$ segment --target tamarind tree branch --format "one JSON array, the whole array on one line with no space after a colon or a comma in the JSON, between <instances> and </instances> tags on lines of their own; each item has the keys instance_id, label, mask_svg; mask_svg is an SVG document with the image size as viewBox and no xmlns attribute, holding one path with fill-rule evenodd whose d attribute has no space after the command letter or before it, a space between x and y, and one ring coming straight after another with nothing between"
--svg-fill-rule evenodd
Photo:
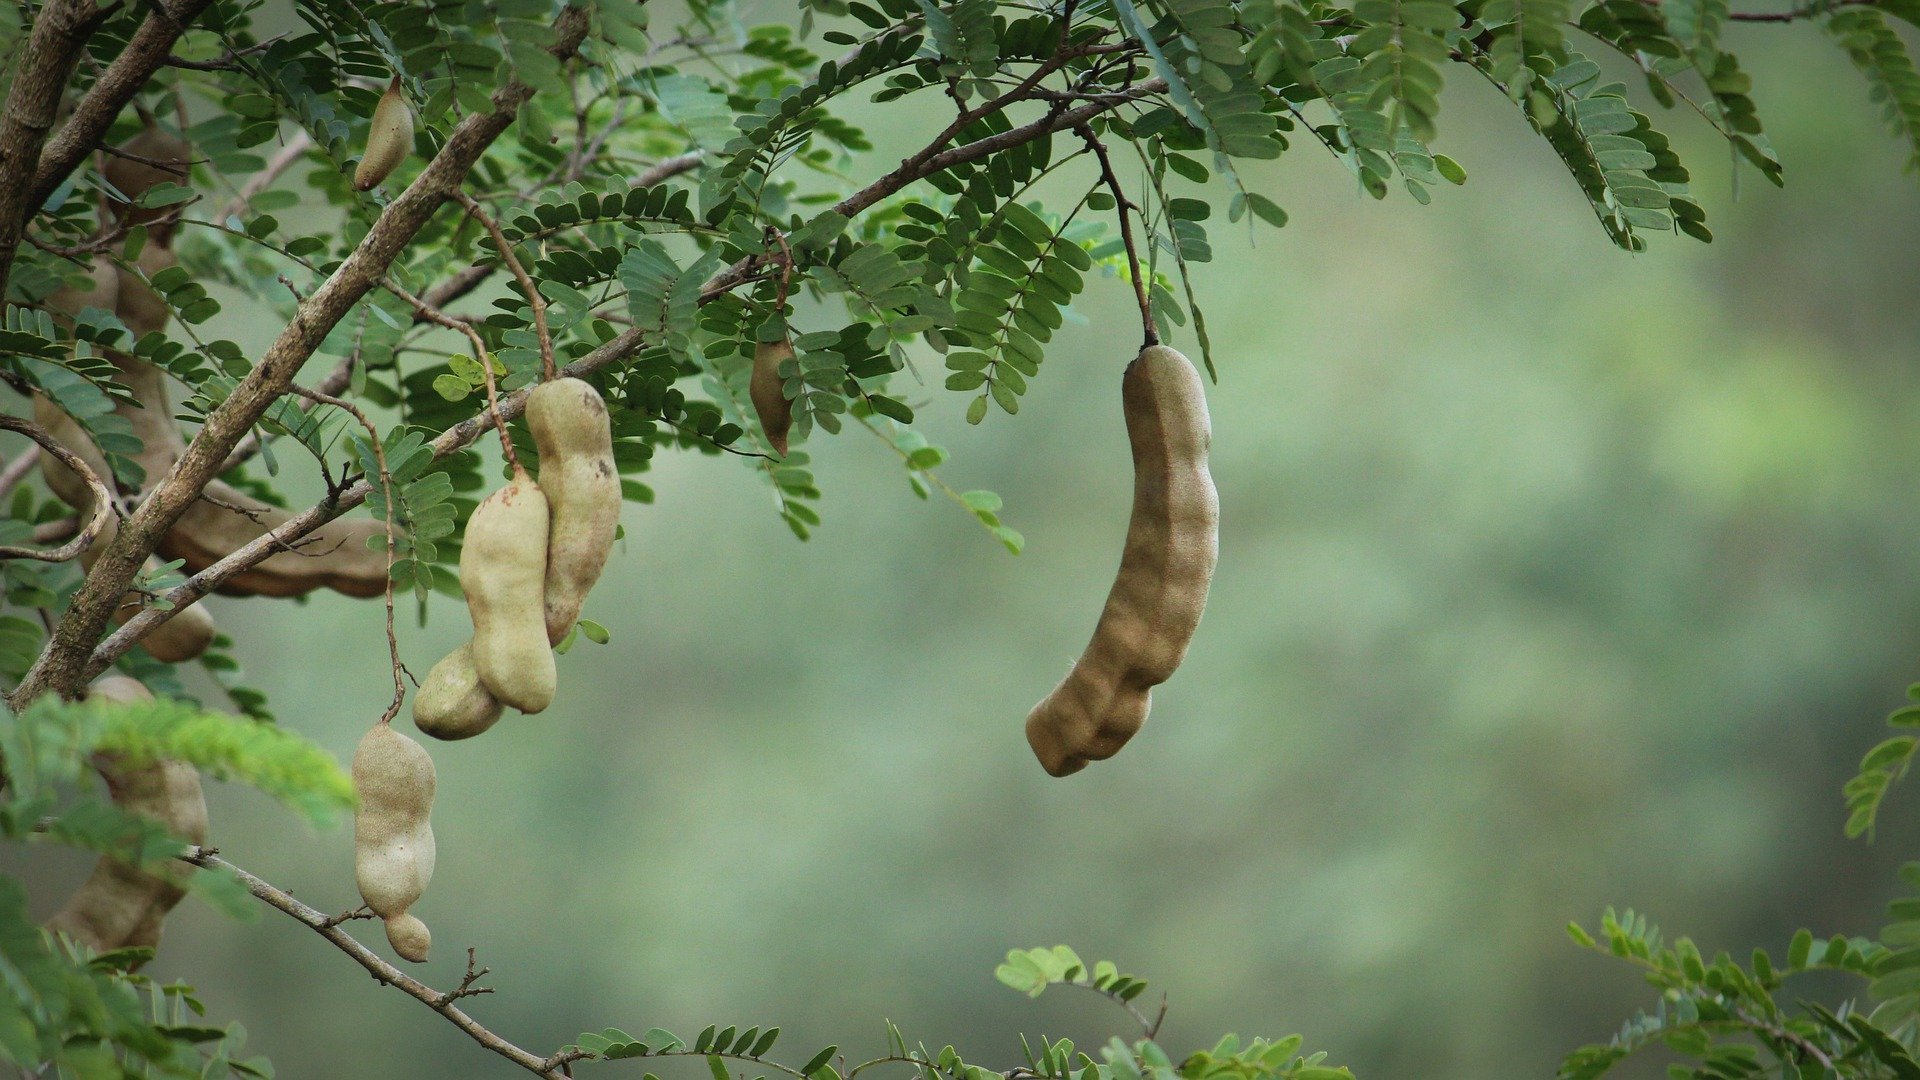
<instances>
[{"instance_id":1,"label":"tamarind tree branch","mask_svg":"<svg viewBox=\"0 0 1920 1080\"><path fill-rule=\"evenodd\" d=\"M68 82L88 41L116 4L103 7L92 0L51 0L39 11L21 51L0 115L0 295L4 295L14 257L25 234L27 222L45 198L33 196L33 180Z\"/></svg>"},{"instance_id":2,"label":"tamarind tree branch","mask_svg":"<svg viewBox=\"0 0 1920 1080\"><path fill-rule=\"evenodd\" d=\"M372 490L368 480L363 479L320 502L198 572L163 596L170 608L149 607L128 620L75 663L74 679L83 682L109 667L149 630L218 588L226 580L246 570L343 513L363 503ZM1157 77L1126 91L1069 109L1053 109L1030 123L929 155L917 155L834 206L836 211L853 216L918 179L1049 134L1082 126L1104 112L1166 90L1167 84ZM428 444L437 460L464 449L498 423L503 426L522 415L531 386L498 397L497 410L490 407L442 432ZM580 377L632 358L644 345L651 328L631 327L558 371L561 376ZM703 286L700 303L710 302L749 279L760 263L750 256L717 274Z\"/></svg>"},{"instance_id":3,"label":"tamarind tree branch","mask_svg":"<svg viewBox=\"0 0 1920 1080\"><path fill-rule=\"evenodd\" d=\"M541 1057L501 1037L455 1005L458 998L484 992L472 989L472 980L477 978L470 957L469 976L458 991L444 992L433 989L387 962L345 931L337 921L260 878L219 857L215 848L190 846L179 856L182 861L206 869L217 869L232 875L254 896L305 925L352 958L379 982L395 987L439 1013L479 1045L538 1077L561 1080L565 1077L563 1054Z\"/></svg>"},{"instance_id":4,"label":"tamarind tree branch","mask_svg":"<svg viewBox=\"0 0 1920 1080\"><path fill-rule=\"evenodd\" d=\"M493 109L471 115L454 127L446 142L420 175L385 208L367 235L318 290L300 302L287 326L231 394L206 417L201 430L95 563L39 656L9 699L18 708L49 690L65 695L78 689L89 653L100 640L130 581L172 526L197 499L239 441L289 388L296 375L327 335L384 276L388 268L462 182L469 169L515 120L518 110L535 92L528 84L514 78L492 94ZM563 60L571 57L586 35L589 19L585 9L569 5L557 19L551 53Z\"/></svg>"},{"instance_id":5,"label":"tamarind tree branch","mask_svg":"<svg viewBox=\"0 0 1920 1080\"><path fill-rule=\"evenodd\" d=\"M93 518L66 544L51 550L8 545L0 546L0 560L18 558L50 562L63 562L78 557L98 537L114 514L113 504L114 494L103 479L78 455L61 444L37 424L7 415L0 415L0 428L26 436L82 479L92 492L95 508ZM31 462L34 456L22 454L22 459Z\"/></svg>"},{"instance_id":6,"label":"tamarind tree branch","mask_svg":"<svg viewBox=\"0 0 1920 1080\"><path fill-rule=\"evenodd\" d=\"M193 21L211 4L212 0L155 0L148 9L148 14L122 50L95 81L58 133L49 141L33 176L29 205L38 208L100 142L118 115L168 58L175 44Z\"/></svg>"}]
</instances>

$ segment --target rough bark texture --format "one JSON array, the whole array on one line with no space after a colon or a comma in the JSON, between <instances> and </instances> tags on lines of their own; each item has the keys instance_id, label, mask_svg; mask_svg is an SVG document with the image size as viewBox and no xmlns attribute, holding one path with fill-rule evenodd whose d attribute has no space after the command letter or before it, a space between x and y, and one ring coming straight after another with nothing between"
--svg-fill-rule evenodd
<instances>
[{"instance_id":1,"label":"rough bark texture","mask_svg":"<svg viewBox=\"0 0 1920 1080\"><path fill-rule=\"evenodd\" d=\"M26 221L41 202L32 196L32 181L68 81L89 39L108 13L91 0L54 0L42 9L9 75L12 81L0 117L0 296L4 296L13 260L26 230Z\"/></svg>"}]
</instances>

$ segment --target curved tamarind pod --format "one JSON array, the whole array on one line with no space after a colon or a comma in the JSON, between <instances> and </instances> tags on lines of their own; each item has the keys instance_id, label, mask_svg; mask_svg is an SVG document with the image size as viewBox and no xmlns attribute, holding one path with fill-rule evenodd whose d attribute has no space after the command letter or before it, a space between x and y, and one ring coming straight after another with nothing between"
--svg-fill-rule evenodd
<instances>
[{"instance_id":1,"label":"curved tamarind pod","mask_svg":"<svg viewBox=\"0 0 1920 1080\"><path fill-rule=\"evenodd\" d=\"M468 738L486 731L500 719L503 707L481 683L472 655L472 644L470 640L443 657L429 672L413 702L413 718L417 728L427 735L449 741Z\"/></svg>"},{"instance_id":2,"label":"curved tamarind pod","mask_svg":"<svg viewBox=\"0 0 1920 1080\"><path fill-rule=\"evenodd\" d=\"M389 941L397 953L410 961L425 962L431 938L424 924L408 913L430 883L437 851L429 819L436 785L433 761L421 745L382 722L375 725L359 743L351 766L358 800L354 824L356 881L360 892L370 909L384 920Z\"/></svg>"},{"instance_id":3,"label":"curved tamarind pod","mask_svg":"<svg viewBox=\"0 0 1920 1080\"><path fill-rule=\"evenodd\" d=\"M191 146L178 135L150 124L118 148L122 152L149 160L142 160L110 154L103 171L106 179L120 195L109 194L112 211L127 225L149 224L151 240L162 246L169 244L173 228L172 224L154 225L159 219L169 216L177 207L139 208L131 205L147 192L162 183L187 185L190 178Z\"/></svg>"},{"instance_id":4,"label":"curved tamarind pod","mask_svg":"<svg viewBox=\"0 0 1920 1080\"><path fill-rule=\"evenodd\" d=\"M355 170L353 186L356 191L367 191L384 181L406 158L413 148L414 124L412 113L402 92L400 78L395 76L379 100L369 126L367 147Z\"/></svg>"},{"instance_id":5,"label":"curved tamarind pod","mask_svg":"<svg viewBox=\"0 0 1920 1080\"><path fill-rule=\"evenodd\" d=\"M459 576L473 623L472 656L482 684L495 699L528 714L542 712L551 703L557 688L557 670L547 638L544 600L549 524L549 506L540 486L522 469L516 468L511 481L483 500L470 517L460 559Z\"/></svg>"},{"instance_id":6,"label":"curved tamarind pod","mask_svg":"<svg viewBox=\"0 0 1920 1080\"><path fill-rule=\"evenodd\" d=\"M1211 428L1201 379L1189 361L1173 348L1150 345L1127 367L1122 382L1123 406L1135 470L1133 510L1120 568L1090 643L1063 681L1029 713L1025 728L1028 741L1045 770L1063 777L1116 753L1142 726L1150 708L1150 688L1167 680L1179 666L1200 620L1217 556L1218 500L1207 466Z\"/></svg>"},{"instance_id":7,"label":"curved tamarind pod","mask_svg":"<svg viewBox=\"0 0 1920 1080\"><path fill-rule=\"evenodd\" d=\"M528 397L525 414L540 456L539 486L549 502L550 520L544 592L544 617L548 644L557 644L574 625L587 595L603 571L617 532L621 502L620 482L614 465L609 417L603 399L591 385L579 379L563 378L542 383Z\"/></svg>"},{"instance_id":8,"label":"curved tamarind pod","mask_svg":"<svg viewBox=\"0 0 1920 1080\"><path fill-rule=\"evenodd\" d=\"M90 878L45 925L99 952L131 945L158 946L162 919L183 898L190 867L183 864L154 874L105 856L98 861ZM106 781L112 801L124 811L153 819L175 837L199 846L205 842L209 823L197 771L181 761L162 761L131 768L112 755L95 755L95 766ZM118 675L101 678L89 689L88 698L122 702L151 701L151 694L137 681Z\"/></svg>"},{"instance_id":9,"label":"curved tamarind pod","mask_svg":"<svg viewBox=\"0 0 1920 1080\"><path fill-rule=\"evenodd\" d=\"M778 370L781 363L795 355L789 340L783 338L775 342L756 343L749 389L749 395L769 442L779 455L786 456L792 417L791 403L784 394L784 379Z\"/></svg>"}]
</instances>

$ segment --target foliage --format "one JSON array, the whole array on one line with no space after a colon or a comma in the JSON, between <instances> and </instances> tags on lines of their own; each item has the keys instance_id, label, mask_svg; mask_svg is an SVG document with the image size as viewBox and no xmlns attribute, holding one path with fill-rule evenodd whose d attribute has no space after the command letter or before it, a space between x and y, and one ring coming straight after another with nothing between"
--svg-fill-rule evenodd
<instances>
[{"instance_id":1,"label":"foliage","mask_svg":"<svg viewBox=\"0 0 1920 1080\"><path fill-rule=\"evenodd\" d=\"M1725 29L1742 18L1817 23L1861 72L1890 129L1920 156L1920 81L1894 21L1915 21L1909 0L1843 2L1756 16L1717 0L1088 0L807 0L798 26L741 27L731 3L690 0L677 24L659 26L639 0L380 3L305 0L284 34L252 0L210 0L106 132L111 144L152 123L180 126L196 157L188 175L139 195L135 206L178 215L180 267L138 270L150 226L116 227L99 209L119 193L92 153L23 213L29 242L0 261L0 374L19 400L39 395L85 430L130 498L147 487L115 353L158 365L185 387L178 409L233 483L270 502L290 501L284 456L318 473L330 511L350 492L399 531L391 576L427 616L434 593L456 594L460 528L500 462L476 448L490 399L527 388L549 360L592 381L609 403L623 496L644 505L656 494L641 478L665 450L738 459L801 540L821 525L821 490L806 448L778 457L745 400L754 345L790 338L796 356L780 371L799 443L865 427L901 458L915 494L943 493L1016 554L1024 544L994 492L951 488L937 473L950 459L913 426L941 408L977 423L1018 412L1083 290L1109 276L1138 291L1144 339L1191 334L1218 377L1194 271L1212 258L1208 222L1284 227L1289 217L1249 167L1316 144L1376 200L1400 187L1421 204L1468 173L1436 146L1448 73L1491 82L1563 163L1611 243L1638 253L1659 233L1712 239L1686 167L1635 92L1575 45L1590 40L1639 72L1653 107L1695 111L1750 166L1775 183L1783 173ZM1643 966L1663 995L1660 1011L1569 1060L1566 1076L1593 1076L1654 1040L1699 1060L1699 1075L1749 1075L1766 1053L1802 1075L1910 1075L1913 908L1882 941L1794 945L1785 967L1706 960L1631 916L1605 919L1599 946ZM320 822L349 802L337 764L268 721L265 695L241 683L230 640L200 658L246 720L201 709L173 669L134 649L97 656L144 681L164 700L110 709L32 700L0 732L8 773L0 831L157 865L179 854L179 840L77 789L93 752L179 760L264 790ZM76 1075L110 1074L112 1054L164 1071L256 1068L227 1061L234 1036L180 1024L190 993L143 985L127 961L67 956L36 935L13 889L0 893L0 933L16 970L0 1045L19 1062L55 1061ZM1175 1064L1153 1040L1159 1023L1140 1016L1143 1039L1082 1054L1065 1042L1029 1047L1027 1074L1069 1080L1339 1077L1292 1039L1224 1042ZM829 1048L798 1069L763 1061L778 1031L724 1028L685 1042L663 1032L582 1036L578 1057L703 1056L721 1080L736 1059L807 1080L842 1080L886 1062L930 1080L980 1080L981 1068L915 1047L840 1072ZM61 648L81 576L76 566L14 560L1 567L0 676L17 687ZM115 314L49 302L88 257L110 261L153 289L173 318L166 330L136 335ZM381 85L393 78L421 118L411 160L380 191L356 193L347 182ZM1013 952L999 977L1024 992L1079 985L1132 1008L1145 983L1058 949ZM67 87L79 103L111 90L122 51L150 19L149 5L106 5ZM897 165L867 158L875 143L854 119L916 94L953 116ZM1816 966L1871 978L1881 1009L1787 1012L1772 998L1781 978ZM1848 790L1851 833L1865 832L1917 745L1904 735L1875 749ZM216 290L287 324L274 349L284 372L216 329ZM330 356L344 394L382 413L384 435L365 436L344 408L295 395L292 381L314 354ZM5 495L0 542L23 543L69 515L18 474ZM10 2L0 9L9 79L36 54L15 47L38 10ZM127 582L145 607L167 610L182 566L166 563ZM492 291L484 311L445 312L511 263L531 268L531 282ZM524 461L538 465L523 421L493 416ZM453 186L409 224L409 197L451 177ZM945 399L928 390L920 365L944 367ZM316 299L359 287L339 312ZM453 213L455 190L485 212ZM1136 338L1114 334L1116 367ZM159 1012L131 1008L143 988Z\"/></svg>"},{"instance_id":2,"label":"foliage","mask_svg":"<svg viewBox=\"0 0 1920 1080\"><path fill-rule=\"evenodd\" d=\"M208 712L180 700L71 704L45 698L19 714L0 716L0 755L8 765L8 783L0 795L0 836L16 842L57 843L150 870L172 863L185 843L148 818L126 812L91 789L94 755L106 753L129 765L168 759L190 762L210 775L254 786L324 826L353 802L350 782L332 757L302 737L255 720ZM13 878L0 878L0 958L8 974L0 983L0 1059L28 1070L51 1065L63 1076L261 1077L274 1075L265 1060L236 1058L246 1036L238 1025L209 1026L200 1020L205 1011L189 985L157 982L136 971L154 953L151 947L128 948L97 956L43 931L28 917L25 891ZM239 915L256 910L236 881L204 870L190 878L191 890Z\"/></svg>"},{"instance_id":3,"label":"foliage","mask_svg":"<svg viewBox=\"0 0 1920 1080\"><path fill-rule=\"evenodd\" d=\"M1659 996L1655 1009L1633 1016L1608 1043L1583 1046L1563 1059L1559 1080L1595 1080L1640 1052L1664 1049L1679 1060L1667 1069L1676 1080L1775 1076L1822 1080L1872 1080L1920 1076L1920 862L1906 864L1898 876L1914 894L1889 904L1889 921L1877 939L1839 935L1821 938L1804 928L1795 933L1779 961L1759 947L1744 966L1724 951L1708 959L1693 941L1682 936L1669 944L1642 913L1605 911L1597 937L1575 922L1567 931L1578 946L1622 960L1640 971ZM1869 831L1892 782L1904 774L1914 752L1912 737L1890 738L1868 753L1857 776L1846 785L1849 837ZM1781 991L1789 979L1811 972L1830 972L1856 979L1873 1005L1867 1008L1851 997L1831 1007L1793 996L1783 1005ZM1919 706L1896 711L1892 723L1909 727ZM1920 699L1919 685L1909 695Z\"/></svg>"},{"instance_id":4,"label":"foliage","mask_svg":"<svg viewBox=\"0 0 1920 1080\"><path fill-rule=\"evenodd\" d=\"M1176 1064L1154 1039L1166 1009L1151 1021L1130 1005L1148 986L1143 980L1121 975L1110 961L1087 965L1067 946L1011 951L995 975L1003 982L1034 997L1053 984L1091 988L1121 1005L1141 1025L1142 1037L1130 1042L1115 1035L1094 1057L1067 1040L1021 1041L1026 1066L1005 1072L965 1061L951 1044L934 1053L921 1044L910 1045L895 1024L887 1023L888 1054L851 1065L834 1044L821 1049L801 1065L786 1065L767 1057L781 1029L709 1025L690 1042L663 1029L653 1027L638 1039L615 1027L583 1034L561 1053L602 1060L704 1057L715 1080L734 1077L733 1062L745 1065L743 1073L764 1070L800 1080L852 1080L875 1069L900 1065L919 1080L1002 1080L1013 1076L1050 1080L1288 1080L1353 1080L1349 1069L1324 1065L1325 1053L1300 1054L1303 1040L1297 1035L1275 1040L1256 1038L1244 1044L1230 1033L1209 1050L1196 1051Z\"/></svg>"}]
</instances>

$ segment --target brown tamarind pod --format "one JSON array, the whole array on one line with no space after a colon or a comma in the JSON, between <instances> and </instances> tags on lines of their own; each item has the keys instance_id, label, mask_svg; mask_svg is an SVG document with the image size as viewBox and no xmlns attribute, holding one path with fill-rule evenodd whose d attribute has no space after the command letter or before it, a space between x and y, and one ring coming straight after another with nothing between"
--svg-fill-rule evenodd
<instances>
[{"instance_id":1,"label":"brown tamarind pod","mask_svg":"<svg viewBox=\"0 0 1920 1080\"><path fill-rule=\"evenodd\" d=\"M406 158L413 149L414 121L410 108L401 90L401 80L395 76L379 100L369 126L367 147L354 173L353 186L357 191L367 191L384 181Z\"/></svg>"},{"instance_id":2,"label":"brown tamarind pod","mask_svg":"<svg viewBox=\"0 0 1920 1080\"><path fill-rule=\"evenodd\" d=\"M96 255L86 265L88 280L83 286L67 282L41 302L55 314L56 325L70 326L73 318L86 308L94 308L110 312L116 309L119 292L119 269L105 257Z\"/></svg>"},{"instance_id":3,"label":"brown tamarind pod","mask_svg":"<svg viewBox=\"0 0 1920 1080\"><path fill-rule=\"evenodd\" d=\"M375 724L358 744L352 764L352 776L358 799L354 825L356 882L369 908L384 921L390 944L399 955L413 962L426 961L431 937L424 923L409 913L432 879L436 852L430 817L436 783L434 763L421 745L383 722Z\"/></svg>"},{"instance_id":4,"label":"brown tamarind pod","mask_svg":"<svg viewBox=\"0 0 1920 1080\"><path fill-rule=\"evenodd\" d=\"M761 342L756 344L749 388L749 395L768 440L778 454L785 456L788 448L788 437L792 420L792 407L784 392L784 379L779 372L780 365L795 355L790 342L784 338L775 342Z\"/></svg>"},{"instance_id":5,"label":"brown tamarind pod","mask_svg":"<svg viewBox=\"0 0 1920 1080\"><path fill-rule=\"evenodd\" d=\"M601 395L589 384L576 378L561 378L542 383L527 398L526 417L540 456L539 486L548 501L550 520L544 592L544 616L548 644L557 644L575 624L586 597L604 569L617 533L621 502L620 482L614 465L609 415Z\"/></svg>"},{"instance_id":6,"label":"brown tamarind pod","mask_svg":"<svg viewBox=\"0 0 1920 1080\"><path fill-rule=\"evenodd\" d=\"M413 718L418 729L429 736L448 741L468 738L486 731L500 719L504 707L481 684L469 641L448 654L430 670L413 702Z\"/></svg>"},{"instance_id":7,"label":"brown tamarind pod","mask_svg":"<svg viewBox=\"0 0 1920 1080\"><path fill-rule=\"evenodd\" d=\"M131 945L157 946L163 917L182 899L191 867L184 864L154 873L102 856L88 880L45 925L99 952ZM208 818L198 774L191 766L179 761L162 761L133 768L113 755L95 755L95 766L106 781L112 801L124 811L154 820L176 838L201 846L207 840ZM151 695L139 682L117 674L100 679L88 690L88 698L122 702L151 701Z\"/></svg>"},{"instance_id":8,"label":"brown tamarind pod","mask_svg":"<svg viewBox=\"0 0 1920 1080\"><path fill-rule=\"evenodd\" d=\"M163 247L170 243L173 225L156 223L172 214L178 207L139 208L132 205L149 190L163 183L187 185L190 179L191 147L181 136L150 123L146 128L118 147L121 154L109 154L103 172L108 183L118 192L118 197L109 192L110 206L125 225L149 224L151 241Z\"/></svg>"},{"instance_id":9,"label":"brown tamarind pod","mask_svg":"<svg viewBox=\"0 0 1920 1080\"><path fill-rule=\"evenodd\" d=\"M171 310L161 296L142 277L149 279L163 270L176 265L178 260L171 250L156 243L147 243L135 261L140 273L126 268L118 268L117 314L136 338L148 333L163 331L171 316Z\"/></svg>"},{"instance_id":10,"label":"brown tamarind pod","mask_svg":"<svg viewBox=\"0 0 1920 1080\"><path fill-rule=\"evenodd\" d=\"M1122 382L1123 407L1135 471L1132 515L1119 570L1089 645L1063 681L1030 712L1025 730L1032 749L1050 775L1065 776L1116 753L1143 725L1150 707L1150 688L1169 679L1182 661L1203 611L1218 550L1218 498L1207 467L1211 427L1201 379L1190 362L1175 349L1157 345L1146 347L1126 369Z\"/></svg>"},{"instance_id":11,"label":"brown tamarind pod","mask_svg":"<svg viewBox=\"0 0 1920 1080\"><path fill-rule=\"evenodd\" d=\"M550 705L557 687L557 668L547 639L544 598L550 509L541 488L524 470L516 467L512 479L481 502L469 519L459 565L459 576L474 628L472 655L481 683L494 698L525 713L538 713Z\"/></svg>"}]
</instances>

